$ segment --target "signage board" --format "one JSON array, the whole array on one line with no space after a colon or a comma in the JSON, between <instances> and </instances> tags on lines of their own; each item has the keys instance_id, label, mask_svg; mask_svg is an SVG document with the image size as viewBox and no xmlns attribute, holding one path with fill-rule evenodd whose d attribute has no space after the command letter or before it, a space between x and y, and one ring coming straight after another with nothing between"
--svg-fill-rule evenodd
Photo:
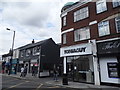
<instances>
[{"instance_id":1,"label":"signage board","mask_svg":"<svg viewBox=\"0 0 120 90\"><path fill-rule=\"evenodd\" d=\"M118 40L111 41L99 43L97 45L98 54L103 54L116 53L120 53L120 39Z\"/></svg>"},{"instance_id":2,"label":"signage board","mask_svg":"<svg viewBox=\"0 0 120 90\"><path fill-rule=\"evenodd\" d=\"M87 43L88 44L80 44L66 47L61 48L60 51L60 57L69 56L82 55L92 54L92 51L91 44Z\"/></svg>"}]
</instances>

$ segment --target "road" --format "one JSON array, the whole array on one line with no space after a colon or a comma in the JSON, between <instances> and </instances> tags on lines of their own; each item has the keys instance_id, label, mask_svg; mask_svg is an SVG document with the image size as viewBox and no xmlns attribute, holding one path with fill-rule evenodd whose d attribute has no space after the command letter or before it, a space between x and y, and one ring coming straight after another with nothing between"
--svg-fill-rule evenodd
<instances>
[{"instance_id":1,"label":"road","mask_svg":"<svg viewBox=\"0 0 120 90\"><path fill-rule=\"evenodd\" d=\"M16 78L9 76L2 76L2 90L38 90L47 89L51 90L55 89L56 90L58 88L62 89L62 90L66 89L64 90L75 90L71 88L67 88L60 86L55 86L48 84L44 83L50 79L48 78L43 78L36 80L25 80L17 78Z\"/></svg>"}]
</instances>

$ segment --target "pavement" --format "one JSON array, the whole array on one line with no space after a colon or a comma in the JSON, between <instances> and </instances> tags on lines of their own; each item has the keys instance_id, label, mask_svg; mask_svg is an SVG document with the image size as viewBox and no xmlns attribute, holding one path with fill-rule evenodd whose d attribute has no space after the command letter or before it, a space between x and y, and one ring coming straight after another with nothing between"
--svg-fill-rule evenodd
<instances>
[{"instance_id":1,"label":"pavement","mask_svg":"<svg viewBox=\"0 0 120 90\"><path fill-rule=\"evenodd\" d=\"M101 85L97 85L82 83L70 81L68 81L68 85L63 85L62 82L62 78L60 77L58 77L58 81L54 81L53 78L54 77L44 77L47 78L52 78L47 80L49 81L46 81L46 84L48 84L52 85L65 87L70 88L84 89L90 89L88 90L93 89L91 90L95 89L104 90L110 89L108 90L120 90L120 87L111 86ZM33 74L27 74L27 76L25 77L20 77L20 73L16 73L18 74L12 74L8 76L14 77L19 79L30 80L36 80L40 79L36 76L37 77L33 76L31 75ZM2 74L7 76L9 75L6 74Z\"/></svg>"}]
</instances>

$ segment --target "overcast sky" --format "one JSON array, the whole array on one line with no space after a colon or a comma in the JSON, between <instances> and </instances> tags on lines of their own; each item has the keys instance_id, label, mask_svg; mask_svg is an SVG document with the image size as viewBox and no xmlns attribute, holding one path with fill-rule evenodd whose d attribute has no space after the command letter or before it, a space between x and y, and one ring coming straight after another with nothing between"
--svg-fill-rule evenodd
<instances>
[{"instance_id":1,"label":"overcast sky","mask_svg":"<svg viewBox=\"0 0 120 90\"><path fill-rule=\"evenodd\" d=\"M61 9L64 5L65 3L70 2L75 2L80 0L0 0L0 55L7 53L12 46L13 31L12 30L15 30L15 41L14 48L17 48L24 45L31 43L31 42L34 38L35 42L37 42L45 39L52 38L57 43L61 43L61 18L60 20ZM6 28L10 28L11 30L11 31L7 31Z\"/></svg>"}]
</instances>

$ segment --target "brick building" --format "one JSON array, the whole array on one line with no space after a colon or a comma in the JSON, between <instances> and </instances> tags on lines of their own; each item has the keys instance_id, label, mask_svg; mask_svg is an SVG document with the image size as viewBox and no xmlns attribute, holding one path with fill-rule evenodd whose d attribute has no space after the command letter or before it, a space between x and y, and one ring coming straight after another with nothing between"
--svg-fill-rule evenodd
<instances>
[{"instance_id":1,"label":"brick building","mask_svg":"<svg viewBox=\"0 0 120 90\"><path fill-rule=\"evenodd\" d=\"M69 2L62 7L61 12L61 37L62 41L60 53L60 56L64 58L63 63L64 61L64 74L67 74L69 80L88 83L93 83L97 85L99 85L102 83L109 83L120 84L120 76L119 74L120 70L119 66L120 60L119 54L120 56L120 0L107 0L109 1L103 0L79 0L78 2L72 3L74 2Z\"/></svg>"}]
</instances>

